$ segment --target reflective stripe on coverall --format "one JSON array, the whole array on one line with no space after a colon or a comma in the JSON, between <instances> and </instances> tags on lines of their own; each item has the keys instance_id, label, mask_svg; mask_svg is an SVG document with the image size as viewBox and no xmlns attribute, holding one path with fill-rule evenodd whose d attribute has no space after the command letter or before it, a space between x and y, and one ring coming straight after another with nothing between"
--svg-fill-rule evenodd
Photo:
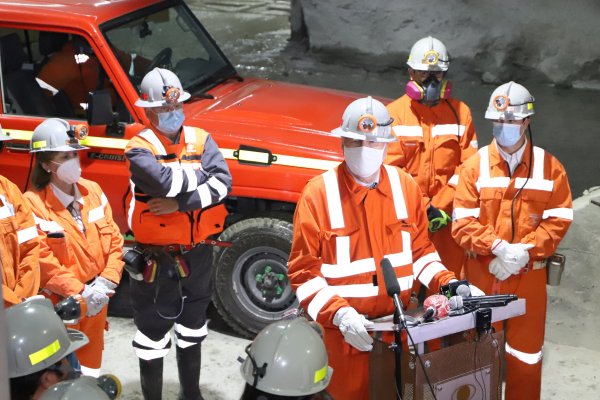
<instances>
[{"instance_id":1,"label":"reflective stripe on coverall","mask_svg":"<svg viewBox=\"0 0 600 400\"><path fill-rule=\"evenodd\" d=\"M461 164L477 151L477 139L469 108L465 103L453 98L441 100L436 106L429 107L404 95L387 106L393 121L393 130L399 141L388 145L386 163L397 166L410 173L417 182L428 202L451 215L455 189L458 181ZM465 258L465 253L451 237L451 224L435 233L430 233L430 238L434 244L445 266L459 277Z\"/></svg>"},{"instance_id":2,"label":"reflective stripe on coverall","mask_svg":"<svg viewBox=\"0 0 600 400\"><path fill-rule=\"evenodd\" d=\"M526 147L522 161L511 177L507 164L499 153L494 140L490 145L483 148L463 165L454 203L453 224L453 236L462 247L471 252L476 253L475 257L466 261L465 268L466 278L486 293L512 293L526 300L526 314L520 317L509 319L505 326L507 362L506 399L539 399L541 387L542 355L546 313L546 270L533 268L533 262L543 260L552 255L569 228L573 218L571 194L565 170L559 161L541 148L533 147L533 164L530 155L530 142ZM533 244L533 248L529 250L530 262L527 271L500 282L488 271L488 265L494 257L491 251L492 243L499 238L510 242L512 234L511 204L520 187L524 187L514 202L514 243ZM531 165L531 178L527 178Z\"/></svg>"},{"instance_id":3,"label":"reflective stripe on coverall","mask_svg":"<svg viewBox=\"0 0 600 400\"><path fill-rule=\"evenodd\" d=\"M123 239L117 226L112 217L112 212L106 197L97 183L80 178L77 185L83 200L80 211L85 230L85 234L80 231L76 221L71 214L54 194L50 185L39 191L28 191L24 195L33 211L41 240L40 261L41 281L40 288L54 303L68 296L81 293L85 284L97 276L101 276L115 283L119 283L123 267L122 254ZM88 336L90 343L75 352L82 366L92 370L98 370L101 366L107 305L100 313L92 317L84 317L72 328L80 330ZM62 232L65 237L47 237L51 232Z\"/></svg>"},{"instance_id":4,"label":"reflective stripe on coverall","mask_svg":"<svg viewBox=\"0 0 600 400\"><path fill-rule=\"evenodd\" d=\"M40 246L37 229L30 209L18 187L0 174L0 263L2 271L2 290L5 308L21 302L25 298L38 294L40 280L40 274L38 261Z\"/></svg>"},{"instance_id":5,"label":"reflective stripe on coverall","mask_svg":"<svg viewBox=\"0 0 600 400\"><path fill-rule=\"evenodd\" d=\"M380 179L376 189L369 189L357 183L348 172L345 163L310 180L299 199L294 218L294 233L288 268L289 277L300 303L310 316L325 328L324 340L327 348L330 364L335 372L327 391L336 399L366 399L368 395L368 352L360 352L346 343L338 328L332 323L335 313L342 307L350 306L371 319L394 313L393 303L386 292L383 276L379 266L384 257L389 259L398 278L402 301L407 304L415 279L434 290L454 277L439 261L439 257L428 237L428 224L420 189L410 176L395 167L385 166L380 169Z\"/></svg>"},{"instance_id":6,"label":"reflective stripe on coverall","mask_svg":"<svg viewBox=\"0 0 600 400\"><path fill-rule=\"evenodd\" d=\"M184 126L177 144L147 128L128 142L125 150L131 177L131 190L127 203L128 221L137 242L148 245L196 244L212 235L222 232L227 211L221 202L231 190L231 176L227 165L212 137L202 129ZM174 326L177 347L185 348L201 342L207 334L206 311L212 292L212 247L201 245L186 253L184 257L190 269L190 275L182 279L181 286L185 299L182 310L176 277L166 275L166 270L162 269L155 282L131 281L132 302L137 330L133 342L136 354L140 359L149 360L165 357L171 345L170 330ZM175 198L179 205L179 211L165 215L155 215L150 212L147 202L150 198ZM181 312L177 319L165 319L157 314L158 308L163 315L174 316ZM154 302L157 284L160 288L160 297Z\"/></svg>"}]
</instances>

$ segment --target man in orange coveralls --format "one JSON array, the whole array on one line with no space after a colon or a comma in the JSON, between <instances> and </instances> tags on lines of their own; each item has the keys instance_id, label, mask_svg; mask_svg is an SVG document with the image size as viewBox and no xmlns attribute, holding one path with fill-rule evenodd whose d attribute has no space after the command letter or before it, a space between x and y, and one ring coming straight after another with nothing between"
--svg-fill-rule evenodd
<instances>
[{"instance_id":1,"label":"man in orange coveralls","mask_svg":"<svg viewBox=\"0 0 600 400\"><path fill-rule=\"evenodd\" d=\"M0 267L2 274L2 291L5 308L21 302L25 298L38 294L40 280L39 261L39 253L40 245L36 225L31 211L18 187L0 174ZM9 136L4 135L0 126L0 141L11 140Z\"/></svg>"},{"instance_id":2,"label":"man in orange coveralls","mask_svg":"<svg viewBox=\"0 0 600 400\"><path fill-rule=\"evenodd\" d=\"M394 310L393 303L387 294L382 273L379 265L383 258L390 260L396 274L401 291L401 299L406 305L416 279L435 292L455 278L454 274L445 268L428 236L428 223L421 192L416 182L407 174L393 166L382 165L387 144L395 139L391 132L392 119L384 105L369 97L356 100L347 107L343 115L342 126L332 131L334 135L342 138L344 161L338 166L310 180L305 188L297 205L294 221L294 236L288 266L289 277L300 303L310 316L324 327L324 338L330 363L335 372L327 390L336 399L368 399L368 359L373 340L365 329L373 324L367 320L391 314ZM481 294L478 289L472 288L473 294Z\"/></svg>"},{"instance_id":3,"label":"man in orange coveralls","mask_svg":"<svg viewBox=\"0 0 600 400\"><path fill-rule=\"evenodd\" d=\"M451 236L451 222L452 204L461 164L477 151L477 140L469 107L461 101L451 97L451 83L445 79L450 62L448 51L442 42L432 37L426 37L416 42L412 48L407 62L410 79L406 86L406 94L388 105L387 107L394 122L391 127L399 142L390 143L385 163L399 167L412 175L424 194L428 209L430 237L440 255L443 264L460 277L465 257L465 251L457 245Z\"/></svg>"},{"instance_id":4,"label":"man in orange coveralls","mask_svg":"<svg viewBox=\"0 0 600 400\"><path fill-rule=\"evenodd\" d=\"M559 161L550 154L528 141L524 133L528 129L534 110L534 99L527 89L517 83L509 82L498 87L492 95L484 118L493 120L493 141L465 163L461 173L454 203L453 226L452 233L458 243L472 254L465 264L465 276L488 293L513 293L527 301L527 314L508 320L505 327L507 364L506 373L506 399L539 399L540 395L546 306L546 259L551 256L566 233L573 219L571 194L565 170Z\"/></svg>"}]
</instances>

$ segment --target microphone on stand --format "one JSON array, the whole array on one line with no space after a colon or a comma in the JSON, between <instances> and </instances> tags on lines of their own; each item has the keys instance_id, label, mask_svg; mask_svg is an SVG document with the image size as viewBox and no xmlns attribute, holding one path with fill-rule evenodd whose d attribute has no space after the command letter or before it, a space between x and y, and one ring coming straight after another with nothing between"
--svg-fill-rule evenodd
<instances>
[{"instance_id":1,"label":"microphone on stand","mask_svg":"<svg viewBox=\"0 0 600 400\"><path fill-rule=\"evenodd\" d=\"M397 311L400 317L402 323L402 327L407 328L406 321L401 300L400 301L399 295L401 292L396 276L390 261L386 258L383 258L380 264L386 288L387 294L392 297Z\"/></svg>"}]
</instances>

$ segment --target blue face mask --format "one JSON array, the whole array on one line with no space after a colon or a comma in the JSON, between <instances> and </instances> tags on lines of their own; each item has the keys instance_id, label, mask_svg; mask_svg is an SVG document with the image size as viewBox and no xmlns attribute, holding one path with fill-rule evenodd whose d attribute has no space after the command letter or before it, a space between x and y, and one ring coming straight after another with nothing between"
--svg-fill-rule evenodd
<instances>
[{"instance_id":1,"label":"blue face mask","mask_svg":"<svg viewBox=\"0 0 600 400\"><path fill-rule=\"evenodd\" d=\"M173 111L158 113L158 128L163 132L169 134L174 134L178 132L182 125L185 119L185 116L182 109L173 110Z\"/></svg>"},{"instance_id":2,"label":"blue face mask","mask_svg":"<svg viewBox=\"0 0 600 400\"><path fill-rule=\"evenodd\" d=\"M521 136L521 124L515 124L503 123L493 122L493 135L499 145L505 147L511 147L515 145L519 140Z\"/></svg>"}]
</instances>

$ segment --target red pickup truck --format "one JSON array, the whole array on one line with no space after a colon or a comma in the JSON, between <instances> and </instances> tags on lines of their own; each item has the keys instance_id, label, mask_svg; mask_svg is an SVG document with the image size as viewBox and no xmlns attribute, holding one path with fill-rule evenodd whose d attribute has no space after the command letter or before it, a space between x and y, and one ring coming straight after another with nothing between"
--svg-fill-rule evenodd
<instances>
[{"instance_id":1,"label":"red pickup truck","mask_svg":"<svg viewBox=\"0 0 600 400\"><path fill-rule=\"evenodd\" d=\"M60 0L53 2L22 0L18 2L0 2L0 123L4 131L16 140L5 143L0 158L0 172L26 191L32 158L28 151L28 142L36 125L46 118L53 116L88 125L90 134L85 143L90 149L82 153L83 176L99 183L109 199L117 222L125 235L128 229L123 203L129 185L123 150L128 140L144 127L144 112L134 106L141 78L156 65L175 71L193 98L185 104L186 124L201 127L212 134L228 163L233 177L233 191L225 203L230 214L220 240L233 242L233 247L216 250L215 294L214 303L227 322L240 334L251 335L298 304L286 278L286 265L292 237L292 217L297 199L308 179L341 161L340 141L327 133L338 125L345 106L359 96L355 94L240 76L196 17L183 1L133 0ZM119 296L128 305L124 284L120 293L111 301L113 313L118 313Z\"/></svg>"}]
</instances>

